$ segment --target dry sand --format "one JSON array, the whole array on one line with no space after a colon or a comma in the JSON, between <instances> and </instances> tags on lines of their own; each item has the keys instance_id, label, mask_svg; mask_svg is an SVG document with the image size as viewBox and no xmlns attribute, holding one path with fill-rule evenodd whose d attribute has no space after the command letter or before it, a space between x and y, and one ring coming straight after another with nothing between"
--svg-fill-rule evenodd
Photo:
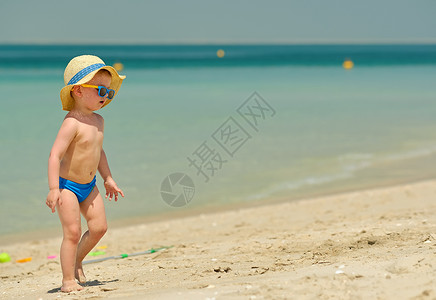
<instances>
[{"instance_id":1,"label":"dry sand","mask_svg":"<svg viewBox=\"0 0 436 300\"><path fill-rule=\"evenodd\" d=\"M175 245L171 249L136 257L106 261L85 266L85 271L89 282L83 291L66 294L60 293L61 272L58 258L49 261L48 255L58 254L60 238L32 241L2 246L0 250L13 254L13 259L31 256L33 261L21 264L14 262L0 264L0 298L5 299L206 299L436 299L436 180L411 184L356 192L288 203L275 204L151 223L125 228L110 229L99 245L107 245L107 256L137 252L164 245Z\"/></svg>"}]
</instances>

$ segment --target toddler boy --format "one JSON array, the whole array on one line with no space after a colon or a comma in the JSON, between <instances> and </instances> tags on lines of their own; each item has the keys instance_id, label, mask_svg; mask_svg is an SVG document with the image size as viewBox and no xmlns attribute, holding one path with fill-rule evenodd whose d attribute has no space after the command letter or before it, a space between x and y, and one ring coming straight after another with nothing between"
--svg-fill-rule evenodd
<instances>
[{"instance_id":1,"label":"toddler boy","mask_svg":"<svg viewBox=\"0 0 436 300\"><path fill-rule=\"evenodd\" d=\"M75 279L84 284L86 280L82 267L82 262L85 257L94 247L106 232L107 224L103 200L95 183L97 170L103 179L106 192L106 198L118 200L118 194L124 197L124 193L117 185L112 177L106 156L102 146L103 142L104 122L103 117L93 112L109 104L117 93L125 76L120 76L112 66L106 66L100 58L90 55L84 55L73 58L65 69L64 78L65 86L60 93L63 109L70 112L65 117L51 150L48 165L48 181L50 190L47 197L46 204L54 213L57 208L63 231L63 239L60 251L60 258L63 277L61 291L68 292L84 289ZM81 221L80 212L87 221L88 229L81 238Z\"/></svg>"}]
</instances>

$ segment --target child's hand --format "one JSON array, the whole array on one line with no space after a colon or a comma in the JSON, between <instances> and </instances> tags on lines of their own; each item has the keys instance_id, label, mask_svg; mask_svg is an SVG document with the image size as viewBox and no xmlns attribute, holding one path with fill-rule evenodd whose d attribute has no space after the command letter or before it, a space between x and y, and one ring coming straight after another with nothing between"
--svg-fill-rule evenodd
<instances>
[{"instance_id":1,"label":"child's hand","mask_svg":"<svg viewBox=\"0 0 436 300\"><path fill-rule=\"evenodd\" d=\"M119 200L118 199L118 193L120 193L123 198L124 196L124 195L123 191L119 188L118 187L114 180L110 177L104 182L104 185L106 190L106 194L105 198L108 198L109 195L109 201L111 201L112 197L115 196L115 201Z\"/></svg>"},{"instance_id":2,"label":"child's hand","mask_svg":"<svg viewBox=\"0 0 436 300\"><path fill-rule=\"evenodd\" d=\"M55 208L57 203L61 201L60 198L60 190L58 189L51 189L47 197L46 204L49 208L51 208L53 214L55 212Z\"/></svg>"}]
</instances>

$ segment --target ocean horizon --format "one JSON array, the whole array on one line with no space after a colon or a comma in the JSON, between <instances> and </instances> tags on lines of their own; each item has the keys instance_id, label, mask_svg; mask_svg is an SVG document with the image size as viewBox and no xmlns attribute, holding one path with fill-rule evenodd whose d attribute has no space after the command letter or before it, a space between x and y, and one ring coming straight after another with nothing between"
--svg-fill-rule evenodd
<instances>
[{"instance_id":1,"label":"ocean horizon","mask_svg":"<svg viewBox=\"0 0 436 300\"><path fill-rule=\"evenodd\" d=\"M105 137L104 146L114 178L127 195L116 203L107 201L106 210L109 222L119 220L194 210L212 210L229 205L246 205L271 201L288 201L336 192L435 178L436 144L436 88L436 44L419 45L123 45L0 45L0 86L3 91L1 111L0 190L4 198L0 213L0 235L10 235L60 226L57 215L52 214L45 204L47 192L47 163L49 152L66 112L61 109L59 93L63 85L63 70L72 57L83 54L98 54L109 66L119 62L124 67L120 73L127 76L119 93L111 104L97 112L105 118ZM166 196L166 178L180 178L173 174L184 174L193 181L173 189L175 194L184 194L186 203L176 206ZM198 168L201 153L207 150L210 155L207 163ZM354 68L344 70L343 63L346 59L354 62ZM97 184L102 195L105 190L98 175ZM237 138L226 134L238 130Z\"/></svg>"}]
</instances>

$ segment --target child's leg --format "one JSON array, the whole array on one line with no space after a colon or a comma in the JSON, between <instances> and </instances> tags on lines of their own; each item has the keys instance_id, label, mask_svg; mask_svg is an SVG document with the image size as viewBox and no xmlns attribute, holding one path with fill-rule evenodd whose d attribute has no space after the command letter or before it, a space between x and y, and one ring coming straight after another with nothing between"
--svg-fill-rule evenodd
<instances>
[{"instance_id":1,"label":"child's leg","mask_svg":"<svg viewBox=\"0 0 436 300\"><path fill-rule=\"evenodd\" d=\"M78 201L75 195L70 190L63 189L61 192L62 205L57 204L57 208L63 231L63 240L61 245L60 256L63 278L61 291L67 292L84 289L75 282L75 264L78 244L80 239L81 231L80 209Z\"/></svg>"},{"instance_id":2,"label":"child's leg","mask_svg":"<svg viewBox=\"0 0 436 300\"><path fill-rule=\"evenodd\" d=\"M85 201L80 204L80 209L82 214L87 221L88 229L83 235L78 247L76 262L76 278L82 283L87 282L83 272L82 262L85 257L95 246L107 231L107 224L103 199L102 198L96 185L94 189Z\"/></svg>"}]
</instances>

